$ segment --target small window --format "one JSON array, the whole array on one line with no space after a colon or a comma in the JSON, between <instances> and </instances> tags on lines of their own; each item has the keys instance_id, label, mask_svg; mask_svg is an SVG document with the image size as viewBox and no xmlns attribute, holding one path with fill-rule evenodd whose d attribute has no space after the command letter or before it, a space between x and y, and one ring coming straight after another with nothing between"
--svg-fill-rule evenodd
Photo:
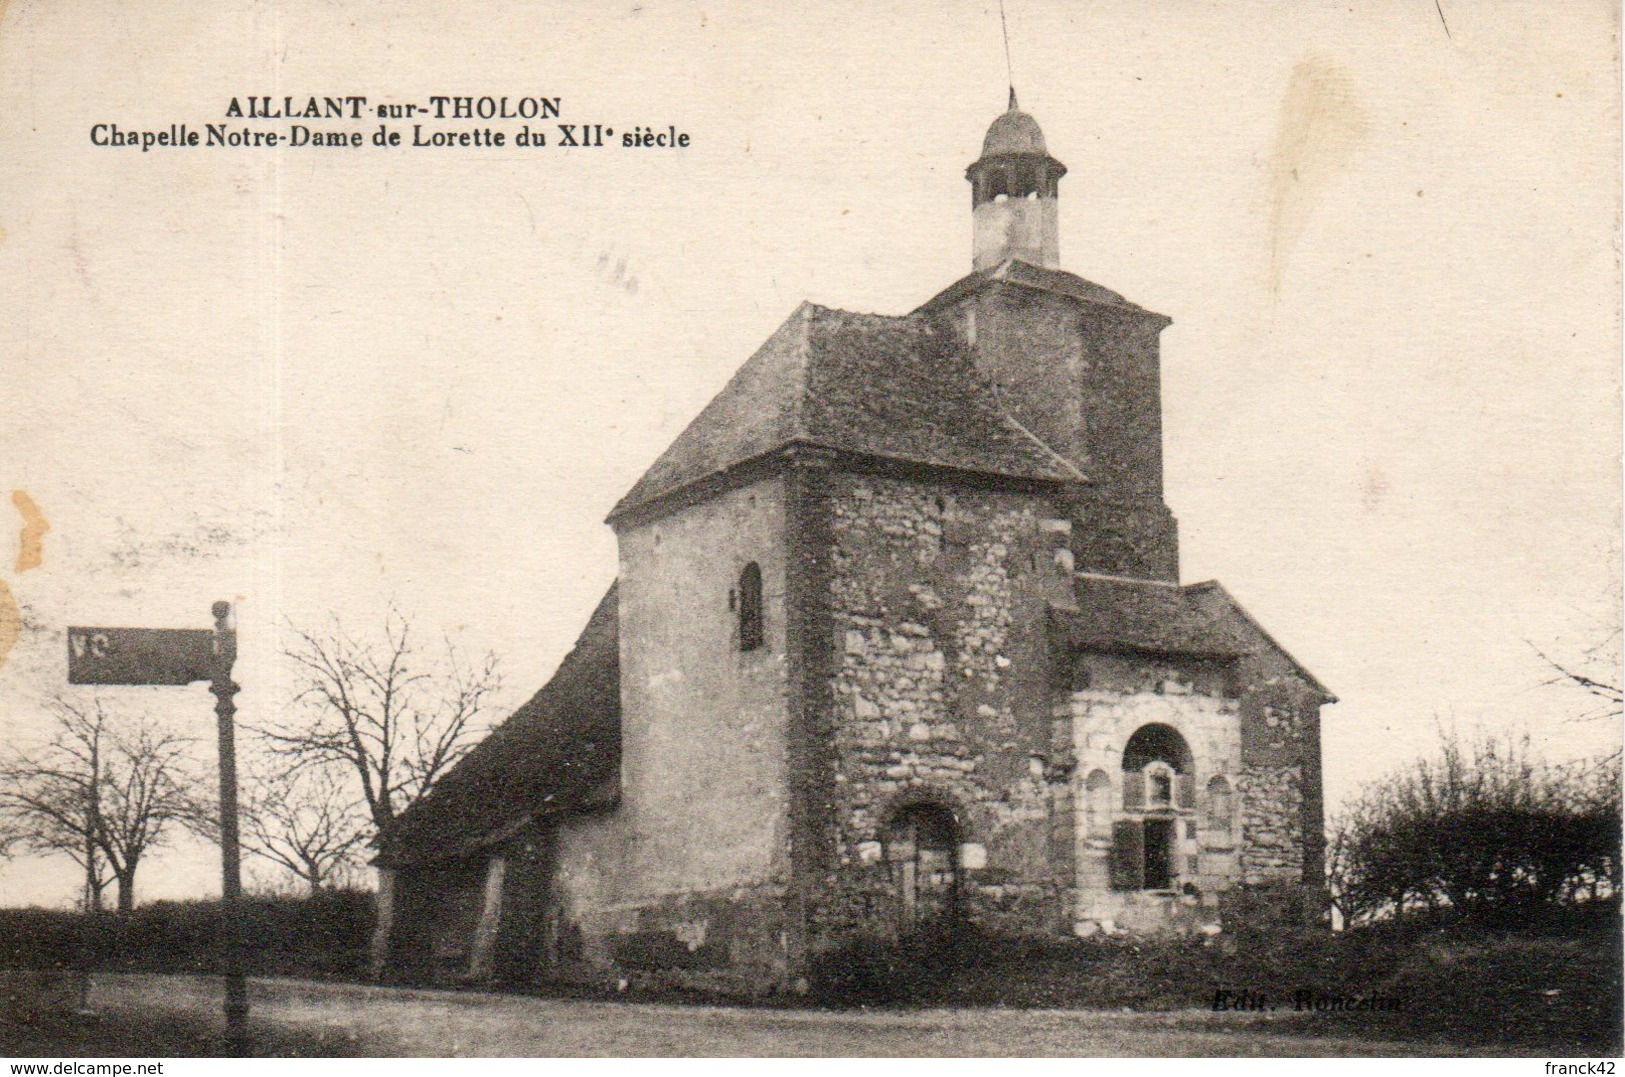
<instances>
[{"instance_id":1,"label":"small window","mask_svg":"<svg viewBox=\"0 0 1625 1077\"><path fill-rule=\"evenodd\" d=\"M743 653L759 649L764 643L762 584L761 570L757 563L752 562L746 565L739 578L737 607L739 648Z\"/></svg>"},{"instance_id":2,"label":"small window","mask_svg":"<svg viewBox=\"0 0 1625 1077\"><path fill-rule=\"evenodd\" d=\"M1147 786L1147 808L1167 808L1173 805L1174 774L1167 766L1158 764L1152 764L1146 768Z\"/></svg>"}]
</instances>

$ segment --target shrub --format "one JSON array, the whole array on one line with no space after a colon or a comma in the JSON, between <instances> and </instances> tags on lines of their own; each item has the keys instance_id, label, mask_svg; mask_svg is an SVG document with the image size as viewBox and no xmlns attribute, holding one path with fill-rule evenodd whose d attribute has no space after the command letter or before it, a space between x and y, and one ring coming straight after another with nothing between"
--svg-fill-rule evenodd
<instances>
[{"instance_id":1,"label":"shrub","mask_svg":"<svg viewBox=\"0 0 1625 1077\"><path fill-rule=\"evenodd\" d=\"M218 901L158 901L121 916L36 909L0 910L0 967L19 969L72 968L87 958L98 970L176 973L219 971L221 907ZM257 975L292 975L312 977L352 977L364 973L374 916L372 894L358 891L330 891L302 899L256 897L243 899L240 928L247 972Z\"/></svg>"},{"instance_id":2,"label":"shrub","mask_svg":"<svg viewBox=\"0 0 1625 1077\"><path fill-rule=\"evenodd\" d=\"M1328 872L1332 899L1348 924L1426 911L1437 917L1465 916L1491 923L1520 922L1542 910L1616 895L1620 886L1620 773L1618 756L1586 765L1551 766L1532 756L1527 737L1517 741L1488 738L1468 747L1453 735L1444 737L1439 757L1420 760L1408 771L1367 788L1332 829L1328 846Z\"/></svg>"},{"instance_id":3,"label":"shrub","mask_svg":"<svg viewBox=\"0 0 1625 1077\"><path fill-rule=\"evenodd\" d=\"M1366 924L1340 933L1305 925L1286 913L1272 922L1266 914L1213 939L1185 936L1021 939L969 932L948 943L906 945L875 937L855 941L826 955L812 984L815 1001L830 1005L892 1006L931 1005L1155 1011L1208 1010L1219 987L1263 992L1287 1010L1300 989L1322 996L1399 1000L1397 1012L1317 1012L1259 1026L1264 1031L1476 1045L1515 1045L1611 1055L1619 1050L1621 1021L1619 904L1610 900L1557 909L1542 920L1515 931L1491 929L1462 919L1439 924L1417 917ZM1289 904L1265 890L1237 898L1264 913Z\"/></svg>"}]
</instances>

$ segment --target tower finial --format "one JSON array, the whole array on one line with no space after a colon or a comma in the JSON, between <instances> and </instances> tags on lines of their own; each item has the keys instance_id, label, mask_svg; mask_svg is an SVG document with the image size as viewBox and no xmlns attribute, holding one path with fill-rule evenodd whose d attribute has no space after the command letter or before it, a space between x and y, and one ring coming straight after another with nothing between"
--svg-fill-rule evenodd
<instances>
[{"instance_id":1,"label":"tower finial","mask_svg":"<svg viewBox=\"0 0 1625 1077\"><path fill-rule=\"evenodd\" d=\"M1007 83L1009 87L1009 109L1013 111L1017 109L1017 102L1014 84L1008 29L1003 0L999 0L999 8L1002 35L1007 67Z\"/></svg>"}]
</instances>

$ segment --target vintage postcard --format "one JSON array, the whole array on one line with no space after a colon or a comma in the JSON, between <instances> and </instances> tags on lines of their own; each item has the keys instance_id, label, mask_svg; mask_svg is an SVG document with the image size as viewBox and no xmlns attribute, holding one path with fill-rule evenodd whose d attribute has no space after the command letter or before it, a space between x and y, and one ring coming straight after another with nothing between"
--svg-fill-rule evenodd
<instances>
[{"instance_id":1,"label":"vintage postcard","mask_svg":"<svg viewBox=\"0 0 1625 1077\"><path fill-rule=\"evenodd\" d=\"M156 1062L190 1056L1539 1056L1566 1067L1620 1054L1621 452L1619 6L1603 2L1133 3L378 2L13 0L0 6L0 484L0 1054Z\"/></svg>"}]
</instances>

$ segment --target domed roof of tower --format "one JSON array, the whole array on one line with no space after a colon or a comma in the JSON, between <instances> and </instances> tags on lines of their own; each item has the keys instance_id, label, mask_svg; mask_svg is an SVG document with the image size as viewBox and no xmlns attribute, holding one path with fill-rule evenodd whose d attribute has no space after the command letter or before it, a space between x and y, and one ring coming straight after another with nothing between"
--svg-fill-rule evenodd
<instances>
[{"instance_id":1,"label":"domed roof of tower","mask_svg":"<svg viewBox=\"0 0 1625 1077\"><path fill-rule=\"evenodd\" d=\"M989 128L984 139L982 158L1008 154L1029 154L1047 156L1047 149L1042 132L1036 120L1030 115L1019 110L1015 92L1012 87L1008 110L995 119Z\"/></svg>"}]
</instances>

